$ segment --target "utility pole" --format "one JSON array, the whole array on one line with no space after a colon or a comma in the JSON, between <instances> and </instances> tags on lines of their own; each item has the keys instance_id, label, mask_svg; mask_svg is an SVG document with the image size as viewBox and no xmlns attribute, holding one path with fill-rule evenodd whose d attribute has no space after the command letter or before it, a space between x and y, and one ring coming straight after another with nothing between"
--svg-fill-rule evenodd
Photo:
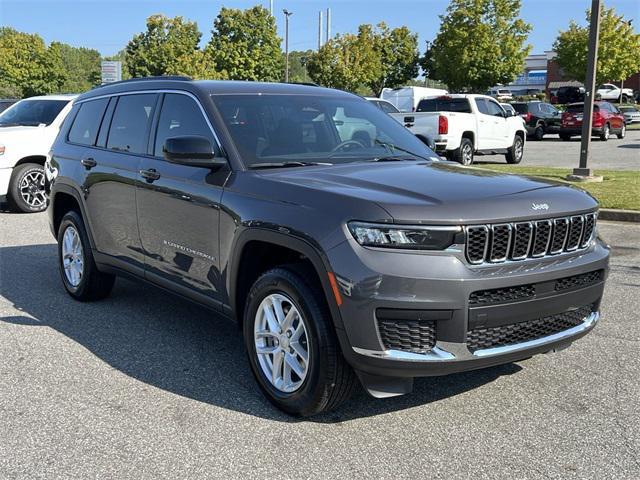
<instances>
[{"instance_id":1,"label":"utility pole","mask_svg":"<svg viewBox=\"0 0 640 480\"><path fill-rule=\"evenodd\" d=\"M318 49L319 51L322 46L322 41L323 21L323 12L319 10L318 15Z\"/></svg>"},{"instance_id":2,"label":"utility pole","mask_svg":"<svg viewBox=\"0 0 640 480\"><path fill-rule=\"evenodd\" d=\"M273 16L273 11L274 5L273 0L270 0L270 15Z\"/></svg>"},{"instance_id":3,"label":"utility pole","mask_svg":"<svg viewBox=\"0 0 640 480\"><path fill-rule=\"evenodd\" d=\"M286 58L285 73L285 82L289 82L289 18L293 13L288 11L287 9L282 9L285 16L285 54Z\"/></svg>"},{"instance_id":4,"label":"utility pole","mask_svg":"<svg viewBox=\"0 0 640 480\"><path fill-rule=\"evenodd\" d=\"M593 103L595 94L595 87L597 63L597 55L599 40L600 19L601 7L601 0L592 0L589 34L589 40L585 89L584 109L582 126L579 168L574 168L572 178L579 180L585 180L593 177L593 172L588 166L590 155L589 149L591 140L592 128Z\"/></svg>"},{"instance_id":5,"label":"utility pole","mask_svg":"<svg viewBox=\"0 0 640 480\"><path fill-rule=\"evenodd\" d=\"M327 7L326 14L326 37L325 41L327 42L330 40L331 36L331 9Z\"/></svg>"}]
</instances>

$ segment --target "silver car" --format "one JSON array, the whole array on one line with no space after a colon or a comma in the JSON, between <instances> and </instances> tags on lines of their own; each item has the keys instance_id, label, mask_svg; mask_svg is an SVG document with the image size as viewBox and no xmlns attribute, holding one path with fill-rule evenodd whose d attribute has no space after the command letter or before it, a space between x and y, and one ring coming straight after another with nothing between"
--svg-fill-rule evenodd
<instances>
[{"instance_id":1,"label":"silver car","mask_svg":"<svg viewBox=\"0 0 640 480\"><path fill-rule=\"evenodd\" d=\"M624 116L625 124L630 124L636 122L640 122L640 112L635 107L631 106L622 106L618 108Z\"/></svg>"}]
</instances>

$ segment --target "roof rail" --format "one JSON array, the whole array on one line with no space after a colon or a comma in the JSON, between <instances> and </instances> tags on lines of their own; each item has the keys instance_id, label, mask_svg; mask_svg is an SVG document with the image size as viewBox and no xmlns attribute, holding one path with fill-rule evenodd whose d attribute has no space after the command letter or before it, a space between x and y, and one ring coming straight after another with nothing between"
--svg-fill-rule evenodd
<instances>
[{"instance_id":1,"label":"roof rail","mask_svg":"<svg viewBox=\"0 0 640 480\"><path fill-rule=\"evenodd\" d=\"M134 82L160 80L183 81L192 81L192 78L186 76L172 75L168 75L166 76L158 76L138 77L109 83L105 83L93 88L100 88L108 86Z\"/></svg>"},{"instance_id":2,"label":"roof rail","mask_svg":"<svg viewBox=\"0 0 640 480\"><path fill-rule=\"evenodd\" d=\"M294 85L298 85L311 86L320 87L320 85L316 83L310 82L296 82L292 81L290 82L285 82L285 83Z\"/></svg>"}]
</instances>

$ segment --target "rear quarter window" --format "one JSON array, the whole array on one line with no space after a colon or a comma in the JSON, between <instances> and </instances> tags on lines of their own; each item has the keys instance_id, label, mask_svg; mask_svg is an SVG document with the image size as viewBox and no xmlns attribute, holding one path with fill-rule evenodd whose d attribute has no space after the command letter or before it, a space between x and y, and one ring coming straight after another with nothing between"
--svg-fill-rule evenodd
<instances>
[{"instance_id":1,"label":"rear quarter window","mask_svg":"<svg viewBox=\"0 0 640 480\"><path fill-rule=\"evenodd\" d=\"M108 99L104 98L85 102L81 104L78 112L69 131L67 139L69 142L77 144L91 146L95 144L98 133L106 107L108 103Z\"/></svg>"}]
</instances>

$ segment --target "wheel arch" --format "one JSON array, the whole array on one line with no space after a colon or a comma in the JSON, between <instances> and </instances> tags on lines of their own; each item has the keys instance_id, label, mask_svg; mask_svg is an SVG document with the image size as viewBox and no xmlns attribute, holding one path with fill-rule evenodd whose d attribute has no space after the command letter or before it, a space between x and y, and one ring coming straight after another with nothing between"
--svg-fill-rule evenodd
<instances>
[{"instance_id":1,"label":"wheel arch","mask_svg":"<svg viewBox=\"0 0 640 480\"><path fill-rule=\"evenodd\" d=\"M474 149L475 151L477 147L475 140L475 136L474 132L470 131L464 131L462 134L462 135L461 139L466 138L470 140Z\"/></svg>"},{"instance_id":2,"label":"wheel arch","mask_svg":"<svg viewBox=\"0 0 640 480\"><path fill-rule=\"evenodd\" d=\"M57 232L62 218L68 211L73 210L77 211L83 220L92 249L95 249L95 243L90 223L87 216L85 206L80 193L69 185L57 183L51 194L49 207L50 223L53 235L57 238Z\"/></svg>"},{"instance_id":3,"label":"wheel arch","mask_svg":"<svg viewBox=\"0 0 640 480\"><path fill-rule=\"evenodd\" d=\"M14 168L20 165L22 165L28 163L38 164L39 165L44 166L46 160L46 156L44 155L31 155L22 158L15 163Z\"/></svg>"}]
</instances>

